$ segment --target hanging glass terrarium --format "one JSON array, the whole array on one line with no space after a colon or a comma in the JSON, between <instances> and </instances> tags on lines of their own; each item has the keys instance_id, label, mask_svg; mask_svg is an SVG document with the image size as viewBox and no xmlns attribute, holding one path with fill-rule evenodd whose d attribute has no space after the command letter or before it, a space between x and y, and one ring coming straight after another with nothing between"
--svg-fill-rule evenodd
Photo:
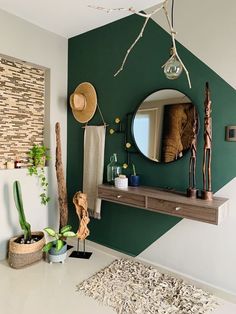
<instances>
[{"instance_id":1,"label":"hanging glass terrarium","mask_svg":"<svg viewBox=\"0 0 236 314\"><path fill-rule=\"evenodd\" d=\"M174 49L172 47L171 50L171 56L169 60L166 63L164 67L164 73L167 78L168 79L172 80L176 79L181 75L183 68L181 63L178 58L174 53Z\"/></svg>"}]
</instances>

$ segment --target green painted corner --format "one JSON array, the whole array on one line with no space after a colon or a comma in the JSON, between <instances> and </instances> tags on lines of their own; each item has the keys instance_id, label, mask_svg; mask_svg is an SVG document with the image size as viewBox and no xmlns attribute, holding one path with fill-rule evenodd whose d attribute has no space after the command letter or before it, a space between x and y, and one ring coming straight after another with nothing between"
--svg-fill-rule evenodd
<instances>
[{"instance_id":1,"label":"green painted corner","mask_svg":"<svg viewBox=\"0 0 236 314\"><path fill-rule=\"evenodd\" d=\"M236 143L225 141L225 125L236 125L236 92L213 71L181 45L178 44L179 53L190 73L192 84L192 89L188 88L187 80L184 74L176 81L170 81L165 78L161 67L168 58L168 54L171 43L170 36L153 21L149 21L143 37L132 51L122 72L116 78L112 77L119 67L128 48L138 33L143 23L143 18L134 15L73 38L69 39L68 66L68 95L70 95L78 84L85 81L90 81L95 86L98 96L98 102L107 123L112 126L116 117L124 118L128 112L134 112L143 99L152 92L159 89L168 88L178 89L187 95L198 108L200 120L200 128L203 124L204 110L204 88L206 80L210 84L212 104L213 134L212 185L215 192L236 176ZM175 217L149 212L144 210L110 203L102 201L102 220L91 219L90 226L91 234L90 239L96 242L132 255L137 255L181 220ZM143 185L162 187L170 187L184 192L188 184L188 171L189 153L177 162L169 164L157 164L135 153L132 158L141 177ZM67 171L68 195L70 206L70 223L77 229L78 221L72 202L72 198L75 192L82 189L83 165L83 130L80 125L73 117L70 109L68 109L68 126ZM112 153L117 152L120 163L126 162L126 155L124 149L124 140L121 133L110 136L108 132L106 136L105 159L105 169ZM202 189L202 177L201 170L203 146L203 130L201 127L198 138L197 179L197 188ZM101 118L97 112L90 124L101 123Z\"/></svg>"}]
</instances>

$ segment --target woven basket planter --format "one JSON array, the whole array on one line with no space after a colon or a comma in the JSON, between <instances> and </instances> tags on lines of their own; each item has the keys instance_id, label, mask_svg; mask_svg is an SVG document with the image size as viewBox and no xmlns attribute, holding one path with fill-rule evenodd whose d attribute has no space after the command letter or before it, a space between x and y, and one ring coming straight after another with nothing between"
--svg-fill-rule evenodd
<instances>
[{"instance_id":1,"label":"woven basket planter","mask_svg":"<svg viewBox=\"0 0 236 314\"><path fill-rule=\"evenodd\" d=\"M43 255L43 253L42 249L45 243L45 237L43 232L34 232L33 231L32 236L37 236L42 238L38 241L34 243L30 244L23 244L15 242L15 241L18 237L11 238L9 242L9 248L8 261L10 266L17 269L20 268L30 265L42 259Z\"/></svg>"}]
</instances>

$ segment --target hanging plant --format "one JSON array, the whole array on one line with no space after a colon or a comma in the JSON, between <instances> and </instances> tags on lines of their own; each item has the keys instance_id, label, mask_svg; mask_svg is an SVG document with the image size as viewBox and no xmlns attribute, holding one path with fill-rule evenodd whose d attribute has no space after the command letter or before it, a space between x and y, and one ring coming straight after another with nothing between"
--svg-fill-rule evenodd
<instances>
[{"instance_id":1,"label":"hanging plant","mask_svg":"<svg viewBox=\"0 0 236 314\"><path fill-rule=\"evenodd\" d=\"M30 176L34 175L38 178L43 191L40 195L41 200L41 204L45 205L49 202L50 198L48 195L47 191L48 187L48 183L47 179L45 175L44 166L45 168L46 161L50 159L48 152L49 149L43 145L42 146L34 144L33 146L28 153L30 166L28 168L28 172Z\"/></svg>"}]
</instances>

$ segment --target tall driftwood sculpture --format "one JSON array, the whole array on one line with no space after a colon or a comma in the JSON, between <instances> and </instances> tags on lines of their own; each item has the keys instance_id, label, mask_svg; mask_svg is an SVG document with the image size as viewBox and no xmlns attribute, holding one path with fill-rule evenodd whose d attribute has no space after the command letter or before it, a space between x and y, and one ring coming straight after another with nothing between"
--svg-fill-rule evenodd
<instances>
[{"instance_id":1,"label":"tall driftwood sculpture","mask_svg":"<svg viewBox=\"0 0 236 314\"><path fill-rule=\"evenodd\" d=\"M212 200L211 181L211 169L212 141L212 127L211 108L211 104L209 87L208 83L206 83L205 92L205 98L204 105L205 109L204 126L204 144L203 165L202 169L203 173L203 185L202 198L208 200Z\"/></svg>"},{"instance_id":2,"label":"tall driftwood sculpture","mask_svg":"<svg viewBox=\"0 0 236 314\"><path fill-rule=\"evenodd\" d=\"M60 228L66 225L67 225L68 219L68 208L67 193L66 184L64 176L62 161L61 141L60 138L60 125L58 121L55 126L56 138L56 164L55 162L57 180L58 188L58 197L59 205L60 221L59 226L60 224Z\"/></svg>"},{"instance_id":3,"label":"tall driftwood sculpture","mask_svg":"<svg viewBox=\"0 0 236 314\"><path fill-rule=\"evenodd\" d=\"M191 154L189 164L189 186L187 190L187 196L190 197L195 198L197 197L196 180L196 168L197 148L197 138L198 122L196 112L196 110L194 106L193 113L194 111L193 116L194 114L192 132L193 136L190 149L191 150Z\"/></svg>"}]
</instances>

